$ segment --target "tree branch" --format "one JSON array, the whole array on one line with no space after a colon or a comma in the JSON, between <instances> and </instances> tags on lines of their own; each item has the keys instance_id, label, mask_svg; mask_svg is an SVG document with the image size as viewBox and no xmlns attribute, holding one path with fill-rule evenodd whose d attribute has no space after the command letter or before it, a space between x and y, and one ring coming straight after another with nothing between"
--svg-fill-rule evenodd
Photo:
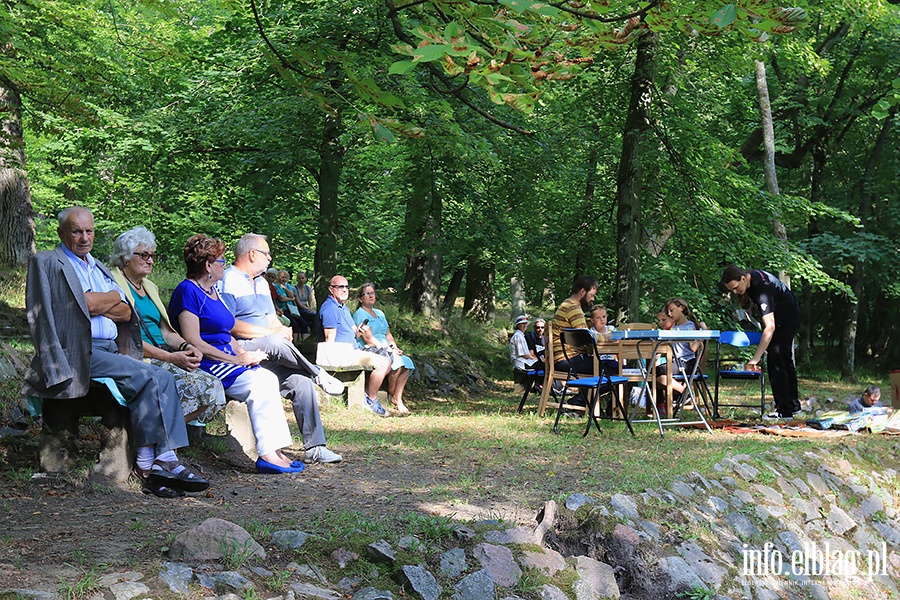
<instances>
[{"instance_id":1,"label":"tree branch","mask_svg":"<svg viewBox=\"0 0 900 600\"><path fill-rule=\"evenodd\" d=\"M321 79L321 78L305 72L301 69L291 63L285 58L281 54L269 39L265 32L256 4L256 0L250 0L250 3L257 29L261 37L267 46L280 62L281 66L297 73L309 79Z\"/></svg>"}]
</instances>

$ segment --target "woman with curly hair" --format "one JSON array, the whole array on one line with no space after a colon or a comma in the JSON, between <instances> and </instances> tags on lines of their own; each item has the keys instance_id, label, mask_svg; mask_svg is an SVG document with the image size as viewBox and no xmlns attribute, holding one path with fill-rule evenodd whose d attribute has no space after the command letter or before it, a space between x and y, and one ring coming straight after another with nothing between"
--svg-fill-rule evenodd
<instances>
[{"instance_id":1,"label":"woman with curly hair","mask_svg":"<svg viewBox=\"0 0 900 600\"><path fill-rule=\"evenodd\" d=\"M225 244L220 240L196 233L188 239L183 251L188 275L174 290L168 309L169 318L176 330L191 344L203 353L199 368L221 379L228 396L247 403L259 457L255 463L259 473L289 473L300 472L305 468L301 461L293 461L282 453L282 448L290 446L292 441L282 402L278 380L275 374L257 365L267 357L263 351L245 351L230 333L236 321L220 298L216 285L222 278L226 263L224 256Z\"/></svg>"}]
</instances>

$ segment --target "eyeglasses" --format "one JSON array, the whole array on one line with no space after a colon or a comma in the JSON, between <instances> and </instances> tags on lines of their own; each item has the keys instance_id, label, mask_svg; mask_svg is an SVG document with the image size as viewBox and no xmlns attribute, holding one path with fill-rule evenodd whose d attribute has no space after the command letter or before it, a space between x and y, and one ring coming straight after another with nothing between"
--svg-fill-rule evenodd
<instances>
[{"instance_id":1,"label":"eyeglasses","mask_svg":"<svg viewBox=\"0 0 900 600\"><path fill-rule=\"evenodd\" d=\"M156 260L161 256L157 253L139 252L135 252L132 254L139 257L145 262L151 259Z\"/></svg>"},{"instance_id":2,"label":"eyeglasses","mask_svg":"<svg viewBox=\"0 0 900 600\"><path fill-rule=\"evenodd\" d=\"M349 289L350 286L348 285L331 285L328 287L332 288L343 289Z\"/></svg>"},{"instance_id":3,"label":"eyeglasses","mask_svg":"<svg viewBox=\"0 0 900 600\"><path fill-rule=\"evenodd\" d=\"M535 329L545 329L545 327L543 326L537 325L536 324Z\"/></svg>"},{"instance_id":4,"label":"eyeglasses","mask_svg":"<svg viewBox=\"0 0 900 600\"><path fill-rule=\"evenodd\" d=\"M270 252L255 248L252 249L252 250L263 254L269 259L271 260L271 256Z\"/></svg>"},{"instance_id":5,"label":"eyeglasses","mask_svg":"<svg viewBox=\"0 0 900 600\"><path fill-rule=\"evenodd\" d=\"M227 264L225 259L216 259L211 262L219 263L224 266Z\"/></svg>"},{"instance_id":6,"label":"eyeglasses","mask_svg":"<svg viewBox=\"0 0 900 600\"><path fill-rule=\"evenodd\" d=\"M372 292L367 292L360 295L362 296L374 296L376 295L374 291L370 291Z\"/></svg>"}]
</instances>

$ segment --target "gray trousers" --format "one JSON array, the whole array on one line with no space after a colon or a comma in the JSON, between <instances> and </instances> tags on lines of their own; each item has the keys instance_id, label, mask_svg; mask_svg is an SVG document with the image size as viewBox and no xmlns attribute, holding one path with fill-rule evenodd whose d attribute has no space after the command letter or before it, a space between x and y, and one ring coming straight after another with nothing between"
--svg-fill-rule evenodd
<instances>
[{"instance_id":1,"label":"gray trousers","mask_svg":"<svg viewBox=\"0 0 900 600\"><path fill-rule=\"evenodd\" d=\"M91 366L91 378L107 377L114 380L122 394L127 400L136 447L155 446L157 454L189 445L187 431L173 376L166 371L124 355L119 354L115 341L94 339L92 343Z\"/></svg>"},{"instance_id":2,"label":"gray trousers","mask_svg":"<svg viewBox=\"0 0 900 600\"><path fill-rule=\"evenodd\" d=\"M262 362L261 366L278 376L281 394L291 402L294 414L303 439L304 449L325 445L326 441L317 400L315 385L311 379L319 373L319 367L312 364L289 342L277 333L260 338L238 341L245 350L263 350L270 358Z\"/></svg>"}]
</instances>

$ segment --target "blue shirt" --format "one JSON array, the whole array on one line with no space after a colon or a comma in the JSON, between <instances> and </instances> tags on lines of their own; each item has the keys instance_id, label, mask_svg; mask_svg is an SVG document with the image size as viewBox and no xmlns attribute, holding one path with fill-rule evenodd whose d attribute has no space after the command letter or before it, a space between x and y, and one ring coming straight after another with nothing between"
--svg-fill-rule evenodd
<instances>
[{"instance_id":1,"label":"blue shirt","mask_svg":"<svg viewBox=\"0 0 900 600\"><path fill-rule=\"evenodd\" d=\"M853 413L863 412L865 410L870 408L881 407L883 406L880 400L874 402L871 406L867 406L863 405L861 396L855 400L850 404L848 408L848 412Z\"/></svg>"},{"instance_id":2,"label":"blue shirt","mask_svg":"<svg viewBox=\"0 0 900 600\"><path fill-rule=\"evenodd\" d=\"M63 244L61 247L72 265L81 284L83 292L95 292L100 293L112 291L117 291L124 302L125 300L124 293L115 281L104 273L98 266L96 261L90 254L86 255L86 262L74 254ZM91 333L93 339L113 340L117 337L117 328L115 322L105 316L100 315L91 317Z\"/></svg>"},{"instance_id":3,"label":"blue shirt","mask_svg":"<svg viewBox=\"0 0 900 600\"><path fill-rule=\"evenodd\" d=\"M325 336L324 329L336 329L336 338L332 341L350 343L356 345L355 324L347 306L339 303L330 295L323 303L319 310L318 333L318 341L322 342L325 341Z\"/></svg>"}]
</instances>

